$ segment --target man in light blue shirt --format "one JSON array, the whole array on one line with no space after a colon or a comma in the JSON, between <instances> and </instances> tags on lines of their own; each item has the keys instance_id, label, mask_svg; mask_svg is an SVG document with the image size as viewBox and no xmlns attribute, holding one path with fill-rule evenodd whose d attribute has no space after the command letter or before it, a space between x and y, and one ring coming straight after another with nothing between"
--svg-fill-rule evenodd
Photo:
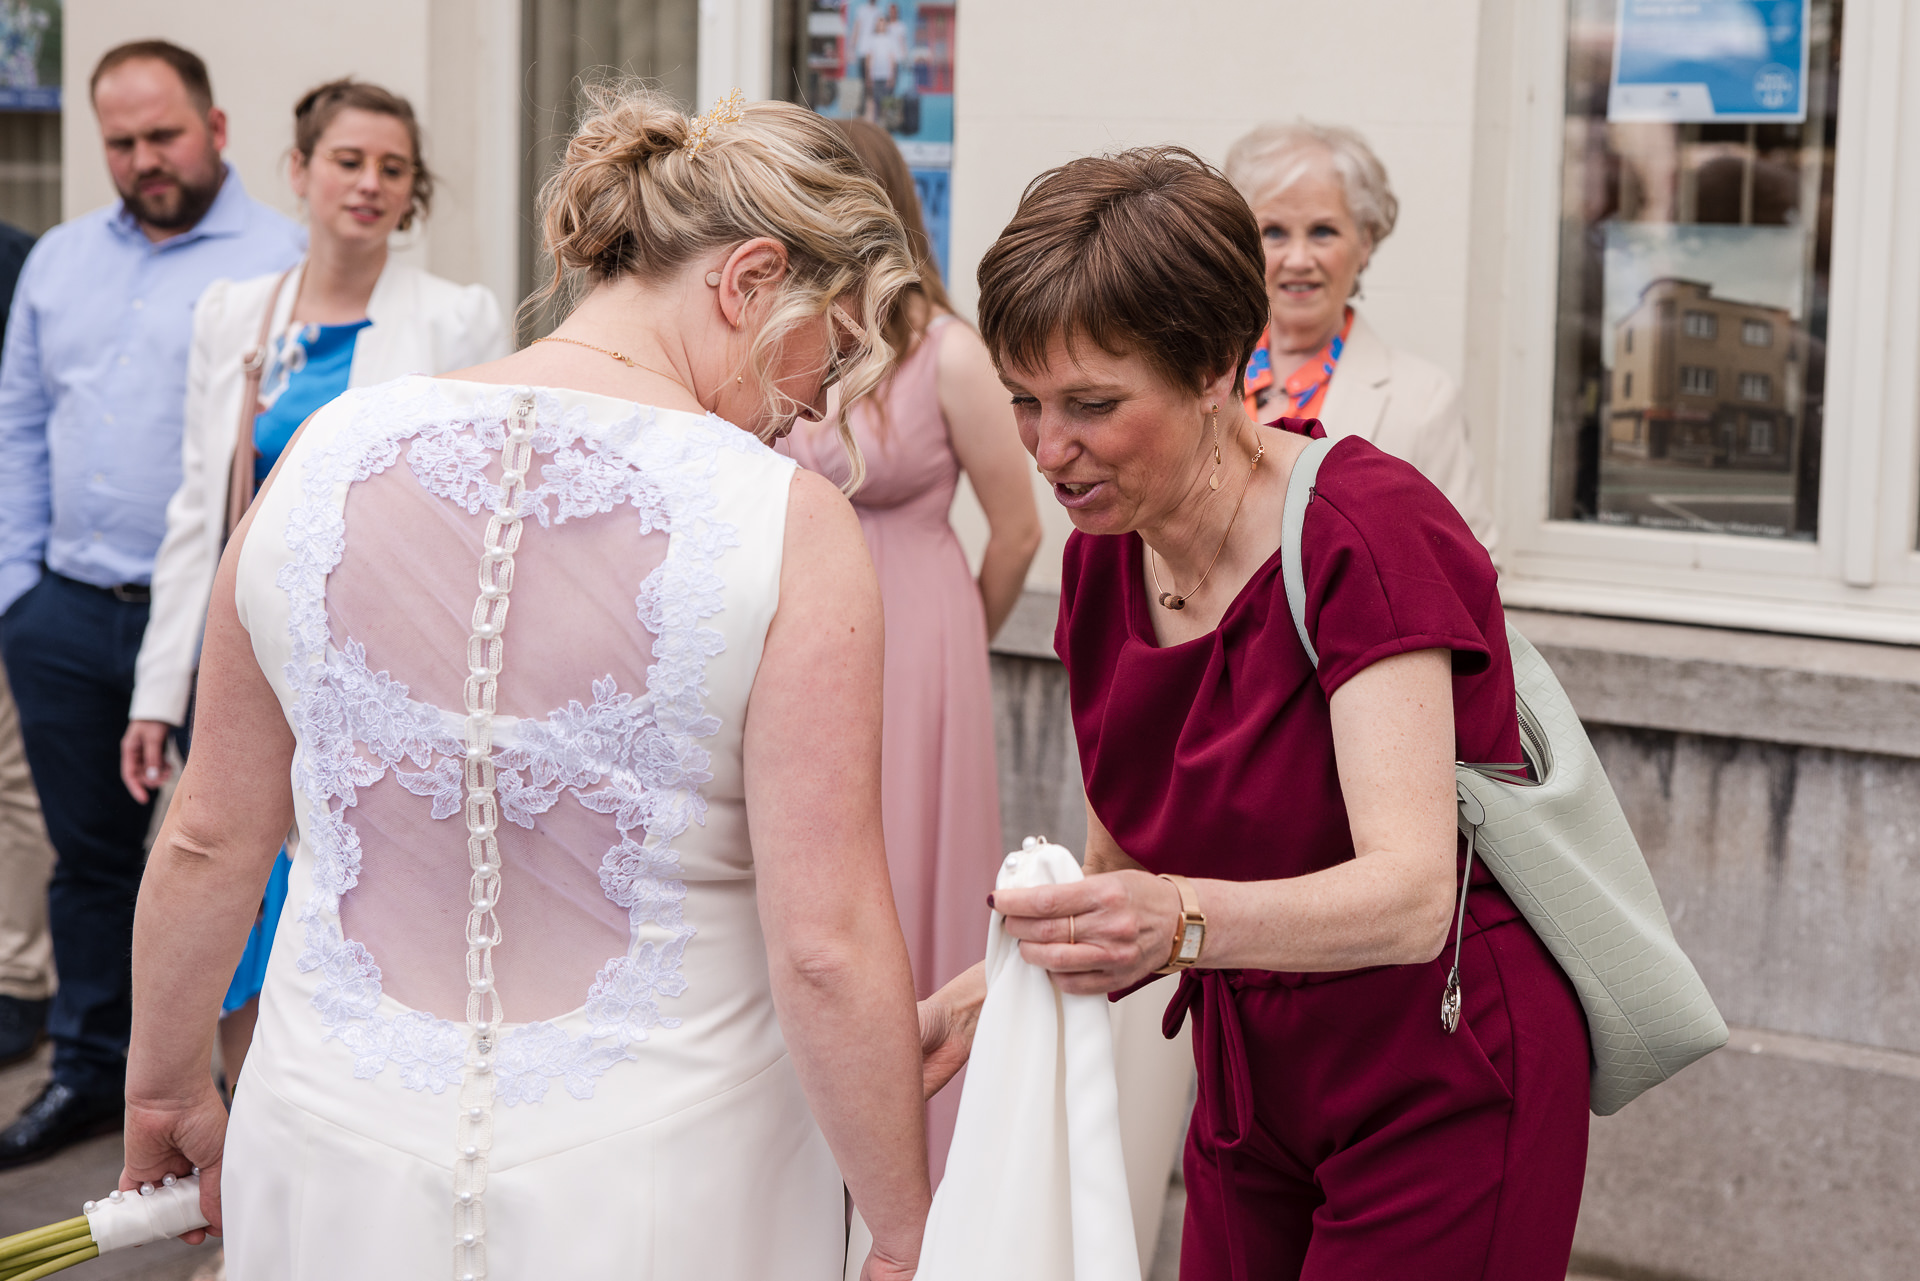
<instances>
[{"instance_id":1,"label":"man in light blue shirt","mask_svg":"<svg viewBox=\"0 0 1920 1281\"><path fill-rule=\"evenodd\" d=\"M19 709L26 750L57 859L48 897L58 984L47 1023L55 1047L52 1081L0 1137L0 1168L37 1159L120 1121L128 1039L131 929L152 803L136 803L119 781L119 741L126 724L153 563L165 526L165 507L181 481L182 418L194 303L216 277L249 278L293 265L305 246L299 226L250 198L220 155L226 129L200 58L167 42L141 41L110 50L95 68L90 90L120 204L91 212L49 231L27 257L13 305L0 366L0 649Z\"/></svg>"}]
</instances>

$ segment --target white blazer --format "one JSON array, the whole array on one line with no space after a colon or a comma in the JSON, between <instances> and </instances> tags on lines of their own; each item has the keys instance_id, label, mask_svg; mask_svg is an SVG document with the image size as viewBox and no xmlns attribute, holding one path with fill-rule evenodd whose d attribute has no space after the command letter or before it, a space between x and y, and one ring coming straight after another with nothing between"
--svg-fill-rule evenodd
<instances>
[{"instance_id":1,"label":"white blazer","mask_svg":"<svg viewBox=\"0 0 1920 1281\"><path fill-rule=\"evenodd\" d=\"M1478 540L1497 561L1497 531L1491 507L1478 478L1458 388L1440 368L1414 355L1388 347L1356 309L1351 329L1318 415L1329 437L1358 435L1385 452L1412 464L1451 501Z\"/></svg>"},{"instance_id":2,"label":"white blazer","mask_svg":"<svg viewBox=\"0 0 1920 1281\"><path fill-rule=\"evenodd\" d=\"M154 564L150 618L138 658L129 719L184 723L223 539L228 488L246 382L241 361L259 337L262 313L273 305L272 333L285 331L305 264L289 275L277 298L270 298L279 273L242 281L217 280L206 289L195 306L182 439L183 482L168 504L166 531ZM349 387L375 385L409 373L437 374L499 358L513 349L498 301L484 285L461 286L389 259L369 300L367 314L372 323L358 334L349 370Z\"/></svg>"}]
</instances>

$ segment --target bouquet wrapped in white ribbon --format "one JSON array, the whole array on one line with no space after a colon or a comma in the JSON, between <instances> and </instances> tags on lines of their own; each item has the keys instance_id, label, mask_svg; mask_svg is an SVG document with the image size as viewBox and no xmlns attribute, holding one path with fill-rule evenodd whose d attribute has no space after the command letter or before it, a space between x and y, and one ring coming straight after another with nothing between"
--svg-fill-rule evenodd
<instances>
[{"instance_id":1,"label":"bouquet wrapped in white ribbon","mask_svg":"<svg viewBox=\"0 0 1920 1281\"><path fill-rule=\"evenodd\" d=\"M117 1190L102 1200L86 1202L82 1216L0 1239L0 1281L34 1281L111 1251L166 1240L209 1225L200 1208L200 1180L197 1172L182 1178L169 1175L159 1185L147 1184L132 1192Z\"/></svg>"}]
</instances>

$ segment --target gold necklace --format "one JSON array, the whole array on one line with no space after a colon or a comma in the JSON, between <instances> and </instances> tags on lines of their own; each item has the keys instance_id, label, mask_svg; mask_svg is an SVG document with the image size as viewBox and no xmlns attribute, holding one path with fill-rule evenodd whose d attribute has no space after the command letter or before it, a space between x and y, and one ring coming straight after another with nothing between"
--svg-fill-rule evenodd
<instances>
[{"instance_id":1,"label":"gold necklace","mask_svg":"<svg viewBox=\"0 0 1920 1281\"><path fill-rule=\"evenodd\" d=\"M1264 455L1264 444L1256 437L1257 447L1251 458L1249 482L1245 485L1214 554L1207 567L1191 591L1184 593L1165 591L1160 584L1154 564L1158 554L1149 546L1148 566L1159 605L1174 612L1183 610L1188 600L1201 589L1221 555L1251 485L1252 472L1256 471Z\"/></svg>"},{"instance_id":2,"label":"gold necklace","mask_svg":"<svg viewBox=\"0 0 1920 1281\"><path fill-rule=\"evenodd\" d=\"M550 335L533 340L535 343L553 341L571 344L592 350L611 357L626 366L643 370L667 379L687 391L698 401L698 396L691 387L674 375L654 368L637 361L615 350L602 347L576 339L555 335Z\"/></svg>"}]
</instances>

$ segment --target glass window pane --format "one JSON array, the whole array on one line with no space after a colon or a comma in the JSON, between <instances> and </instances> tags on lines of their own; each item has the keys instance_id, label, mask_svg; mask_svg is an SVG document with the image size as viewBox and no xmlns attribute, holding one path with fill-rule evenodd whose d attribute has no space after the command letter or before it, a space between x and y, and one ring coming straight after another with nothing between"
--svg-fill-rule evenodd
<instances>
[{"instance_id":1,"label":"glass window pane","mask_svg":"<svg viewBox=\"0 0 1920 1281\"><path fill-rule=\"evenodd\" d=\"M1570 0L1550 512L1554 519L1804 540L1816 537L1842 0L1795 3L1712 0L1681 6L1638 0ZM1740 74L1761 104L1776 104L1800 79L1792 69L1769 63L1759 77L1738 68L1805 39L1804 121L1727 107L1712 98ZM1650 48L1690 84L1630 83Z\"/></svg>"}]
</instances>

